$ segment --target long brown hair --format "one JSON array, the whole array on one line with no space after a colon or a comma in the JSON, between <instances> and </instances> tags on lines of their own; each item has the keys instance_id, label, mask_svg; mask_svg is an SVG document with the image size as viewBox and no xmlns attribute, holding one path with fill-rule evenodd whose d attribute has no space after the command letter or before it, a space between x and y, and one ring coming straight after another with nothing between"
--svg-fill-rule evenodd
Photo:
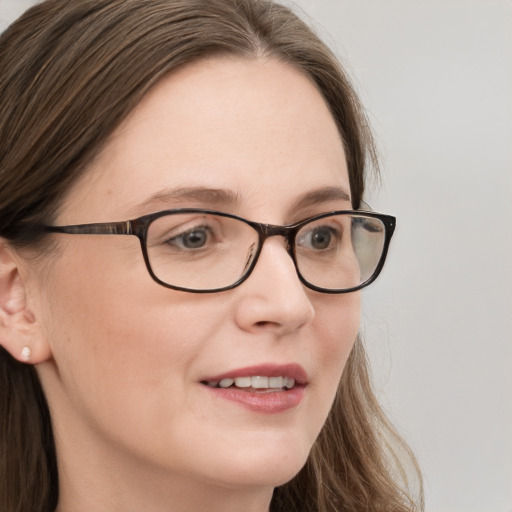
<instances>
[{"instance_id":1,"label":"long brown hair","mask_svg":"<svg viewBox=\"0 0 512 512\"><path fill-rule=\"evenodd\" d=\"M251 59L262 55L286 61L310 77L323 95L338 126L345 148L355 209L364 193L365 174L376 156L366 117L347 77L334 55L290 9L267 0L48 0L30 9L3 33L0 42L0 236L13 247L32 246L48 252L44 235L32 226L51 223L66 191L103 147L109 136L154 84L165 75L183 64L212 55L229 54ZM344 372L332 410L303 470L291 481L275 490L271 511L371 512L410 512L422 509L421 481L415 460L387 421L372 392L363 345L358 339ZM52 512L58 503L57 464L49 411L34 368L17 362L0 347L0 511L5 512ZM421 487L416 503L407 488L406 470L397 452L405 454Z\"/></svg>"}]
</instances>

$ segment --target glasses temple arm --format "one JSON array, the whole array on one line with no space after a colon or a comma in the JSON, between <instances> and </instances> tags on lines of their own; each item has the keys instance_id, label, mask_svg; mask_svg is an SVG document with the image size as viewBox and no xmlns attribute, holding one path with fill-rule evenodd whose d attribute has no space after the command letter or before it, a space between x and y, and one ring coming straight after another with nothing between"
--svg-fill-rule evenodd
<instances>
[{"instance_id":1,"label":"glasses temple arm","mask_svg":"<svg viewBox=\"0 0 512 512\"><path fill-rule=\"evenodd\" d=\"M104 223L96 223L75 225L59 226L46 226L45 231L54 233L77 234L89 234L106 235L110 234L129 235L133 234L132 229L131 221L120 221L122 222Z\"/></svg>"}]
</instances>

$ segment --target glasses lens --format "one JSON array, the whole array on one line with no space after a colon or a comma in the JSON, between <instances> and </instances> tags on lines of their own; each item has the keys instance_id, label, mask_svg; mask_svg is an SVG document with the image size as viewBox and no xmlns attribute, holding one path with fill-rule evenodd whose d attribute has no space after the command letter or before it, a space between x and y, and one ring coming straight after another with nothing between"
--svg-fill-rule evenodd
<instances>
[{"instance_id":1,"label":"glasses lens","mask_svg":"<svg viewBox=\"0 0 512 512\"><path fill-rule=\"evenodd\" d=\"M152 271L158 279L170 285L191 290L213 290L231 286L243 275L253 260L258 244L258 233L245 222L233 218L199 212L193 213L175 213L157 218L149 226L147 236L147 252Z\"/></svg>"},{"instance_id":2,"label":"glasses lens","mask_svg":"<svg viewBox=\"0 0 512 512\"><path fill-rule=\"evenodd\" d=\"M376 271L382 256L385 240L385 226L380 219L362 214L337 214L312 221L301 228L296 237L295 250L298 269L304 279L312 285L329 290L345 290L357 287L369 280Z\"/></svg>"}]
</instances>

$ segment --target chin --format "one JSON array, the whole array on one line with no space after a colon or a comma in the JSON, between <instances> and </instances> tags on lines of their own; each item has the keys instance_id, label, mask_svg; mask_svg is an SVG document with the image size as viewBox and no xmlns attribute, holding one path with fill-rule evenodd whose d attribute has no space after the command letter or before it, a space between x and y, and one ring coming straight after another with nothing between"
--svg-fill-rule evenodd
<instances>
[{"instance_id":1,"label":"chin","mask_svg":"<svg viewBox=\"0 0 512 512\"><path fill-rule=\"evenodd\" d=\"M236 453L226 453L223 459L223 467L218 469L215 473L217 478L221 476L228 482L235 486L264 487L276 487L286 483L295 477L305 464L309 455L310 447L307 448L295 445L284 449L283 443L276 448L276 444L260 442L260 445L253 445L250 450L241 450Z\"/></svg>"},{"instance_id":2,"label":"chin","mask_svg":"<svg viewBox=\"0 0 512 512\"><path fill-rule=\"evenodd\" d=\"M262 468L246 465L245 467L226 472L222 476L217 473L216 479L219 483L219 476L223 480L220 485L230 488L274 488L285 484L291 480L297 475L304 465L307 460L303 460L300 464L285 464L283 460L274 466L266 466Z\"/></svg>"}]
</instances>

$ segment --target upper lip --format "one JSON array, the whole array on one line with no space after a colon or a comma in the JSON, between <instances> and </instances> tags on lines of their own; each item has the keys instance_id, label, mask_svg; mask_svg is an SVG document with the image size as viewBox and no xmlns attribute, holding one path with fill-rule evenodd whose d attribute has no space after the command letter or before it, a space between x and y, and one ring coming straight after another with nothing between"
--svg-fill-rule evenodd
<instances>
[{"instance_id":1,"label":"upper lip","mask_svg":"<svg viewBox=\"0 0 512 512\"><path fill-rule=\"evenodd\" d=\"M294 379L297 384L304 385L308 382L308 375L304 368L298 364L293 363L291 364L263 364L230 370L221 374L210 376L200 380L204 382L220 381L223 379L230 378L256 376L279 377L289 377Z\"/></svg>"}]
</instances>

